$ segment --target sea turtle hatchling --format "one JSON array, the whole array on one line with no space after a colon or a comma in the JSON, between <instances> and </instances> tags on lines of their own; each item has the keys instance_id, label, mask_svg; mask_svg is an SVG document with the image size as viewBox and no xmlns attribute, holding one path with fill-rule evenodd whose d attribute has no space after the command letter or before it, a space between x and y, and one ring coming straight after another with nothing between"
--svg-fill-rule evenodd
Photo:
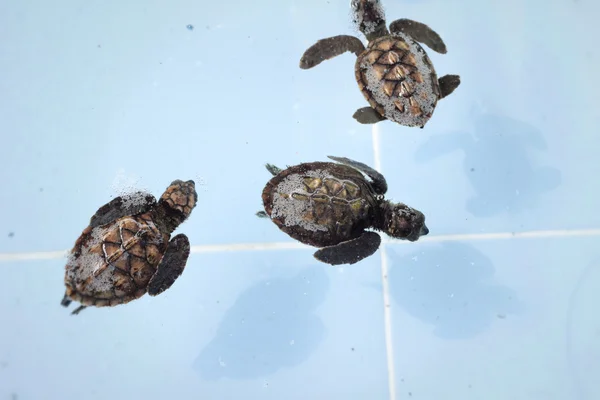
<instances>
[{"instance_id":1,"label":"sea turtle hatchling","mask_svg":"<svg viewBox=\"0 0 600 400\"><path fill-rule=\"evenodd\" d=\"M88 306L103 307L124 304L141 297L146 293L155 296L167 290L183 272L190 252L190 245L186 235L178 234L171 239L171 233L189 217L197 202L197 194L194 181L174 180L158 201L149 193L139 192L117 197L98 209L76 242L68 257L64 281L66 289L61 305L67 307L74 300L82 304L71 313L75 315Z\"/></svg>"},{"instance_id":2,"label":"sea turtle hatchling","mask_svg":"<svg viewBox=\"0 0 600 400\"><path fill-rule=\"evenodd\" d=\"M456 75L445 75L438 80L433 64L418 42L423 43L438 53L446 54L446 45L438 34L425 24L407 19L399 19L391 23L387 30L384 12L379 0L351 0L351 6L354 22L367 39L368 43L366 48L358 37L346 35L340 35L319 40L305 51L300 61L300 68L309 69L327 60L349 51L357 56L355 64L355 78L362 93L371 106L357 109L353 116L359 123L372 124L388 119L405 126L423 128L431 117L438 101L452 93L460 85L460 77Z\"/></svg>"},{"instance_id":3,"label":"sea turtle hatchling","mask_svg":"<svg viewBox=\"0 0 600 400\"><path fill-rule=\"evenodd\" d=\"M429 233L423 213L402 203L393 203L383 198L388 188L383 175L365 164L342 157L327 156L338 163L318 162L304 163L282 170L271 164L266 164L266 168L273 176L263 189L262 198L265 211L258 211L257 216L270 219L284 232L298 241L321 249L314 253L314 258L331 265L346 264L353 264L375 253L382 241L378 233L365 230L369 228L384 232L394 238L416 241L420 237Z\"/></svg>"}]
</instances>

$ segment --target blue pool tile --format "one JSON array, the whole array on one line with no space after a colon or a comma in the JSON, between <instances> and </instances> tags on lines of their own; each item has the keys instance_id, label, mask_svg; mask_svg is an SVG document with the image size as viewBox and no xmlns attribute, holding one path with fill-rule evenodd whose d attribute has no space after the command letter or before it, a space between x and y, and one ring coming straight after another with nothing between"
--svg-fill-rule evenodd
<instances>
[{"instance_id":1,"label":"blue pool tile","mask_svg":"<svg viewBox=\"0 0 600 400\"><path fill-rule=\"evenodd\" d=\"M600 142L597 133L598 120L594 88L586 77L594 64L589 39L576 43L554 28L557 16L577 15L579 29L596 29L587 16L596 5L587 4L588 12L574 10L568 1L553 9L538 6L538 2L519 5L519 10L469 0L462 5L470 12L498 17L476 19L467 24L457 24L446 16L455 10L455 4L436 4L437 13L431 13L432 3L408 5L411 17L425 22L440 32L448 47L448 54L430 53L438 75L456 73L461 75L461 84L454 93L439 101L432 118L424 129L407 128L388 122L381 124L382 171L389 180L389 196L423 209L429 219L431 234L508 232L547 229L569 229L592 228L600 225L600 215L596 211L600 183L592 178L600 173L600 164L595 162ZM515 24L513 11L517 13L534 24ZM390 4L388 13L401 13L404 6ZM563 48L571 48L574 59L563 58ZM577 65L577 73L570 75L563 74L572 65Z\"/></svg>"},{"instance_id":2,"label":"blue pool tile","mask_svg":"<svg viewBox=\"0 0 600 400\"><path fill-rule=\"evenodd\" d=\"M23 397L80 398L100 399L110 392L115 399L143 397L300 399L311 398L386 398L388 388L386 367L380 261L378 254L351 267L335 268L315 262L310 249L284 251L193 254L184 273L171 289L155 298L147 296L126 305L108 309L87 308L75 317L59 305L63 292L63 260L0 264L7 278L2 280L0 308L4 323L0 335L0 359L7 382L13 382L1 390L18 392ZM46 376L38 385L29 385L28 376Z\"/></svg>"},{"instance_id":3,"label":"blue pool tile","mask_svg":"<svg viewBox=\"0 0 600 400\"><path fill-rule=\"evenodd\" d=\"M430 134L422 132L419 138L414 133L397 132L391 126L382 126L382 168L390 186L389 194L394 200L406 202L420 209L426 214L432 234L509 232L532 230L565 228L572 229L593 227L597 222L595 218L587 213L584 204L578 199L567 194L572 184L584 184L571 181L563 185L567 165L558 163L543 155L548 141L543 133L532 125L514 118L486 112L476 112L471 121L464 123L472 128ZM559 202L563 202L566 213L555 212Z\"/></svg>"},{"instance_id":4,"label":"blue pool tile","mask_svg":"<svg viewBox=\"0 0 600 400\"><path fill-rule=\"evenodd\" d=\"M158 196L173 179L194 179L198 185L199 203L190 220L183 227L194 243L220 243L280 240L286 238L253 215L262 208L261 191L270 177L263 165L268 162L283 166L326 159L328 154L352 157L372 164L373 153L369 128L356 123L351 114L365 103L353 77L354 60L350 54L312 71L301 70L298 65L302 52L329 29L333 35L347 30L347 16L334 6L318 18L322 28L312 30L317 24L314 13L292 12L287 4L269 5L270 12L282 13L264 26L255 22L264 12L262 7L252 11L215 4L208 8L200 3L174 9L151 6L144 10L142 19L138 7L99 5L58 9L42 5L34 10L15 5L0 20L14 39L0 46L9 55L0 82L4 95L0 101L0 127L10 134L0 148L0 174L5 190L0 191L0 210L0 252L49 251L70 248L95 211L123 189L143 188ZM108 32L101 19L116 17ZM185 28L192 22L194 31Z\"/></svg>"},{"instance_id":5,"label":"blue pool tile","mask_svg":"<svg viewBox=\"0 0 600 400\"><path fill-rule=\"evenodd\" d=\"M416 398L433 399L444 398L482 399L493 393L493 398L591 398L597 398L600 394L593 371L597 370L599 350L597 343L600 321L592 306L599 301L594 288L600 284L600 254L595 249L595 238L531 239L520 240L426 243L413 247L397 245L388 246L390 295L392 299L393 339L396 384L399 398L405 398L409 392Z\"/></svg>"}]
</instances>

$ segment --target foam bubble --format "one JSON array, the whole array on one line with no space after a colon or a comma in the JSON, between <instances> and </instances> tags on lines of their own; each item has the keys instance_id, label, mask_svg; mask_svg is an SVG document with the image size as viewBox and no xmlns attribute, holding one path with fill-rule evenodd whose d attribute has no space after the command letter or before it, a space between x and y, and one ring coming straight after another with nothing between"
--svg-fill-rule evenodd
<instances>
[{"instance_id":1,"label":"foam bubble","mask_svg":"<svg viewBox=\"0 0 600 400\"><path fill-rule=\"evenodd\" d=\"M70 268L67 269L67 279L77 282L82 282L93 276L94 273L105 264L102 247L103 238L105 230L101 227L95 227L90 234L90 238L86 244L81 247L81 252L77 258L71 253L68 258L67 264L71 265L76 263L79 267L78 269ZM113 286L112 276L109 270L114 267L110 266L106 270L97 277L90 280L89 289L98 292L105 292L110 291Z\"/></svg>"},{"instance_id":2,"label":"foam bubble","mask_svg":"<svg viewBox=\"0 0 600 400\"><path fill-rule=\"evenodd\" d=\"M132 174L126 174L124 169L119 169L111 185L111 189L116 195L121 197L123 202L123 206L128 209L131 207L136 207L145 205L146 203L145 197L150 194L149 190L139 184L140 178Z\"/></svg>"},{"instance_id":3,"label":"foam bubble","mask_svg":"<svg viewBox=\"0 0 600 400\"><path fill-rule=\"evenodd\" d=\"M143 191L133 191L129 192L125 192L120 194L124 208L131 209L131 207L135 207L142 206L146 204L146 197L150 193Z\"/></svg>"},{"instance_id":4,"label":"foam bubble","mask_svg":"<svg viewBox=\"0 0 600 400\"><path fill-rule=\"evenodd\" d=\"M316 223L310 219L306 220L304 216L311 211L312 206L310 201L306 201L298 200L290 196L294 193L306 194L303 177L314 177L323 179L332 176L323 170L311 170L302 175L296 174L289 175L282 180L277 187L277 192L291 195L286 198L276 194L273 199L273 207L271 215L272 218L281 218L285 226L299 226L310 231L328 231L326 227Z\"/></svg>"}]
</instances>

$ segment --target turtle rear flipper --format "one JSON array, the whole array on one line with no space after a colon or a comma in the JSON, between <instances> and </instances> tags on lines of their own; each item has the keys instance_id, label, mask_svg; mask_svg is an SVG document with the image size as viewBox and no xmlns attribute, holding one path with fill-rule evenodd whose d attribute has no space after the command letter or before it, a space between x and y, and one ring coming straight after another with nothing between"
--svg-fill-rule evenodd
<instances>
[{"instance_id":1,"label":"turtle rear flipper","mask_svg":"<svg viewBox=\"0 0 600 400\"><path fill-rule=\"evenodd\" d=\"M266 169L274 176L278 175L282 170L276 166L272 164L266 163L268 164L265 164Z\"/></svg>"},{"instance_id":2,"label":"turtle rear flipper","mask_svg":"<svg viewBox=\"0 0 600 400\"><path fill-rule=\"evenodd\" d=\"M62 300L61 299L61 304L63 307L67 307L72 303L72 299L65 293ZM80 313L83 309L87 308L87 306L83 305L78 306L75 310L71 312L71 315L76 315Z\"/></svg>"},{"instance_id":3,"label":"turtle rear flipper","mask_svg":"<svg viewBox=\"0 0 600 400\"><path fill-rule=\"evenodd\" d=\"M165 253L158 266L156 272L149 281L147 291L150 296L156 296L160 294L171 287L175 281L182 273L184 269L190 253L190 244L186 234L179 234L172 238Z\"/></svg>"},{"instance_id":4,"label":"turtle rear flipper","mask_svg":"<svg viewBox=\"0 0 600 400\"><path fill-rule=\"evenodd\" d=\"M350 159L345 157L327 156L328 158L351 167L357 169L367 175L372 180L371 185L372 183L373 188L377 194L385 194L388 188L386 180L384 176L380 173L374 169L363 163L356 161Z\"/></svg>"},{"instance_id":5,"label":"turtle rear flipper","mask_svg":"<svg viewBox=\"0 0 600 400\"><path fill-rule=\"evenodd\" d=\"M374 124L383 121L387 119L377 112L374 108L370 107L359 108L353 115L353 118L362 124Z\"/></svg>"},{"instance_id":6,"label":"turtle rear flipper","mask_svg":"<svg viewBox=\"0 0 600 400\"><path fill-rule=\"evenodd\" d=\"M415 40L426 45L433 50L439 53L443 54L447 53L446 45L438 33L425 24L408 19L398 19L390 24L390 32L395 33L403 33L408 35Z\"/></svg>"},{"instance_id":7,"label":"turtle rear flipper","mask_svg":"<svg viewBox=\"0 0 600 400\"><path fill-rule=\"evenodd\" d=\"M445 75L437 80L440 87L440 99L445 97L452 93L461 83L459 75Z\"/></svg>"},{"instance_id":8,"label":"turtle rear flipper","mask_svg":"<svg viewBox=\"0 0 600 400\"><path fill-rule=\"evenodd\" d=\"M71 315L77 315L83 310L88 307L84 305L82 305L78 307L72 312L71 311Z\"/></svg>"},{"instance_id":9,"label":"turtle rear flipper","mask_svg":"<svg viewBox=\"0 0 600 400\"><path fill-rule=\"evenodd\" d=\"M377 233L369 231L365 231L360 237L331 246L325 247L315 252L314 257L320 261L332 265L349 264L353 264L374 254L380 246L381 238Z\"/></svg>"},{"instance_id":10,"label":"turtle rear flipper","mask_svg":"<svg viewBox=\"0 0 600 400\"><path fill-rule=\"evenodd\" d=\"M264 211L258 211L256 214L257 217L262 218L269 218L268 214Z\"/></svg>"},{"instance_id":11,"label":"turtle rear flipper","mask_svg":"<svg viewBox=\"0 0 600 400\"><path fill-rule=\"evenodd\" d=\"M93 228L112 222L124 216L133 215L149 211L156 204L156 200L154 196L146 192L139 191L130 194L125 198L122 196L118 196L98 209L96 213L91 217L89 226Z\"/></svg>"},{"instance_id":12,"label":"turtle rear flipper","mask_svg":"<svg viewBox=\"0 0 600 400\"><path fill-rule=\"evenodd\" d=\"M339 35L333 37L322 39L318 41L313 45L307 49L301 58L299 65L301 69L309 69L319 64L324 61L340 55L348 51L352 52L357 56L361 54L365 49L365 48L361 40L356 37L348 35Z\"/></svg>"}]
</instances>

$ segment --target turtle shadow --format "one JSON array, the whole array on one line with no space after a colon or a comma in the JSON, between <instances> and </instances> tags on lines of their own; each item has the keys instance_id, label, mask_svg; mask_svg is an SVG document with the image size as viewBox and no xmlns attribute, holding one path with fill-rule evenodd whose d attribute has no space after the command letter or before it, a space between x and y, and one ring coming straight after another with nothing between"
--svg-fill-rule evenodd
<instances>
[{"instance_id":1,"label":"turtle shadow","mask_svg":"<svg viewBox=\"0 0 600 400\"><path fill-rule=\"evenodd\" d=\"M595 309L598 297L596 289L600 283L600 258L596 258L590 262L580 275L570 295L567 311L566 335L566 350L569 369L573 382L574 398L583 400L600 398L600 387L596 378L600 365L600 319Z\"/></svg>"},{"instance_id":2,"label":"turtle shadow","mask_svg":"<svg viewBox=\"0 0 600 400\"><path fill-rule=\"evenodd\" d=\"M561 172L556 168L536 165L531 150L543 151L547 148L542 133L531 125L508 117L484 113L476 113L474 121L474 133L452 132L433 136L418 149L415 156L416 162L422 163L459 149L464 152L463 171L477 194L468 200L466 206L469 213L477 217L489 217L506 212L515 215L535 207L541 195L558 187L562 180Z\"/></svg>"},{"instance_id":3,"label":"turtle shadow","mask_svg":"<svg viewBox=\"0 0 600 400\"><path fill-rule=\"evenodd\" d=\"M512 289L493 282L494 267L490 259L469 244L448 242L429 246L425 251L416 252L400 257L393 249L389 249L390 270L388 276L391 296L396 303L412 316L434 327L434 335L444 339L466 339L484 332L494 320L506 318L510 314L518 314L523 310L523 306Z\"/></svg>"},{"instance_id":4,"label":"turtle shadow","mask_svg":"<svg viewBox=\"0 0 600 400\"><path fill-rule=\"evenodd\" d=\"M204 380L217 380L222 378L239 379L254 379L272 374L283 368L288 368L301 364L315 351L325 335L325 328L323 322L315 313L316 308L323 302L329 289L329 278L322 268L312 267L303 270L291 279L277 278L261 281L244 291L225 315L214 338L204 347L194 362L193 367Z\"/></svg>"}]
</instances>

